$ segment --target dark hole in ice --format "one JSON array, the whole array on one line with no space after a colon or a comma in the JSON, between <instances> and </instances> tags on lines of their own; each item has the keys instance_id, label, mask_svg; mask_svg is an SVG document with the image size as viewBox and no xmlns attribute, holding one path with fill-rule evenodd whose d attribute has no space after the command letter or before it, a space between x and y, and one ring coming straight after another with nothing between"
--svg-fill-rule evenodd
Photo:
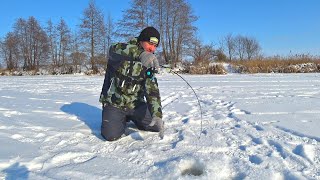
<instances>
[{"instance_id":1,"label":"dark hole in ice","mask_svg":"<svg viewBox=\"0 0 320 180\"><path fill-rule=\"evenodd\" d=\"M195 176L202 176L200 175L204 174L204 169L205 169L203 164L197 161L196 161L192 163L188 166L183 169L182 170L181 175L186 176L184 175Z\"/></svg>"}]
</instances>

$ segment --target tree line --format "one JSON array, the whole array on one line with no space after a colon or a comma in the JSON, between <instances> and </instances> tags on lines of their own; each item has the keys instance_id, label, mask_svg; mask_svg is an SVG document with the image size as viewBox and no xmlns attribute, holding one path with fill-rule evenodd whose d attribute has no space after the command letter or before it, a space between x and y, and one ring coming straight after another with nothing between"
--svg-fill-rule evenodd
<instances>
[{"instance_id":1,"label":"tree line","mask_svg":"<svg viewBox=\"0 0 320 180\"><path fill-rule=\"evenodd\" d=\"M58 23L54 24L50 19L43 25L33 16L26 19L20 18L14 23L13 30L0 39L0 57L3 63L1 67L10 70L22 69L26 71L32 70L37 71L41 68L45 67L53 73L72 73L86 71L90 71L96 73L106 68L108 57L108 48L113 42L120 41L127 41L139 34L142 29L148 26L153 26L157 28L161 34L160 43L157 55L161 63L171 64L173 67L187 59L195 64L206 64L214 60L249 60L259 56L261 48L256 38L239 35L234 36L230 34L222 38L218 45L209 44L204 44L197 36L197 27L193 24L199 19L194 14L190 5L186 0L132 0L129 8L123 12L122 18L117 22L112 19L110 15L106 18L100 9L96 5L94 0L90 0L87 7L83 11L82 18L79 20L78 29L71 29L62 17Z\"/></svg>"}]
</instances>

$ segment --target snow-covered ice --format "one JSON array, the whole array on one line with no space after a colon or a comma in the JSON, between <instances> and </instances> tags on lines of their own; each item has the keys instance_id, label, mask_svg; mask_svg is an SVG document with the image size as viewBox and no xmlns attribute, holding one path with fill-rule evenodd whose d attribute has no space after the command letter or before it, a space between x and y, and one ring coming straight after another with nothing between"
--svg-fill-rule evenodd
<instances>
[{"instance_id":1,"label":"snow-covered ice","mask_svg":"<svg viewBox=\"0 0 320 180\"><path fill-rule=\"evenodd\" d=\"M198 95L201 102L203 117L202 122L197 100L191 89L177 76L166 74L158 76L166 130L164 139L160 140L157 133L139 131L130 122L126 132L127 136L115 142L105 142L100 135L101 107L98 100L103 80L103 76L44 76L0 77L0 179L196 179L320 179L320 74L265 74L243 75L236 74L220 75L182 75L192 86Z\"/></svg>"}]
</instances>

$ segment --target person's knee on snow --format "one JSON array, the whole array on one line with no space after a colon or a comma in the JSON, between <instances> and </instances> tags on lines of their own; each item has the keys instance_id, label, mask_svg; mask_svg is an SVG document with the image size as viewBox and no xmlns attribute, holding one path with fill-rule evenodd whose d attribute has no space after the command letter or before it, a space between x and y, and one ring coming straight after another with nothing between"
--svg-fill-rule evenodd
<instances>
[{"instance_id":1,"label":"person's knee on snow","mask_svg":"<svg viewBox=\"0 0 320 180\"><path fill-rule=\"evenodd\" d=\"M103 130L101 133L101 134L103 138L107 141L114 141L119 139L124 136L122 135L124 134L118 135L116 135L104 132Z\"/></svg>"}]
</instances>

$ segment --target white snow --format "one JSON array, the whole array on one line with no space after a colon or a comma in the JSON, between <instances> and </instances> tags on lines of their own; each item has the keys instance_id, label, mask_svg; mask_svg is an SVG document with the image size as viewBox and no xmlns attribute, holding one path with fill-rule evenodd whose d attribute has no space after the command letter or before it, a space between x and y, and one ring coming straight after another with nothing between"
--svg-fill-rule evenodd
<instances>
[{"instance_id":1,"label":"white snow","mask_svg":"<svg viewBox=\"0 0 320 180\"><path fill-rule=\"evenodd\" d=\"M185 82L175 75L163 74L158 77L166 129L164 139L160 140L157 133L138 131L130 122L126 131L127 136L115 142L105 142L100 135L101 115L101 107L98 100L103 80L103 76L40 76L0 77L0 179L320 179L320 74L265 74L243 75L236 74L220 75L182 75L192 86L198 95L201 102L203 116L202 123L197 99Z\"/></svg>"}]
</instances>

